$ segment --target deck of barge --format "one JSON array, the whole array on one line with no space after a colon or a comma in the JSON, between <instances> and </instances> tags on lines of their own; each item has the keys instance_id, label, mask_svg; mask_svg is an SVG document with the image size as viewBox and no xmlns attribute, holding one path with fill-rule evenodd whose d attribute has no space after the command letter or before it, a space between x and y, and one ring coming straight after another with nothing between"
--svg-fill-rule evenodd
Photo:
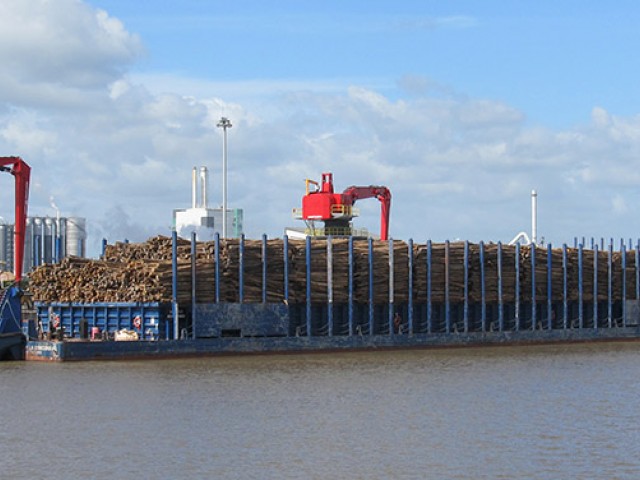
<instances>
[{"instance_id":1,"label":"deck of barge","mask_svg":"<svg viewBox=\"0 0 640 480\"><path fill-rule=\"evenodd\" d=\"M580 329L541 331L498 332L447 334L383 335L340 337L224 338L126 342L106 341L28 341L26 348L26 359L34 361L67 361L183 358L201 356L219 356L257 354L282 354L411 349L422 349L555 344L593 342L640 341L640 327L622 327L610 329Z\"/></svg>"}]
</instances>

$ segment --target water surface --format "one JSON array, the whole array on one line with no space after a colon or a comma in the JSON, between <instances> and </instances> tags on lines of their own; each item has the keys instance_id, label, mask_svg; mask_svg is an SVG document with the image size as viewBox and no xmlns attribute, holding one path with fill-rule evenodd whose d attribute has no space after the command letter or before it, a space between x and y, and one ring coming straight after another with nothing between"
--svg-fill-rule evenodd
<instances>
[{"instance_id":1,"label":"water surface","mask_svg":"<svg viewBox=\"0 0 640 480\"><path fill-rule=\"evenodd\" d=\"M311 355L270 356L156 361L44 364L28 362L0 364L0 394L5 416L0 433L0 447L3 453L1 478L93 478L97 479L186 478L278 479L283 478L450 478L461 479L488 478L640 478L640 342L554 347L522 347Z\"/></svg>"}]
</instances>

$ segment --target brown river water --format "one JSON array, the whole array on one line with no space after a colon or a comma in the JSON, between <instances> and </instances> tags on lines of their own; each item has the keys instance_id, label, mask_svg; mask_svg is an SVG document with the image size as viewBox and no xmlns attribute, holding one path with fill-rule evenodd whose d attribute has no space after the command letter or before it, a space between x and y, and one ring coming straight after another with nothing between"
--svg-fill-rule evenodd
<instances>
[{"instance_id":1,"label":"brown river water","mask_svg":"<svg viewBox=\"0 0 640 480\"><path fill-rule=\"evenodd\" d=\"M0 479L78 478L107 479L221 478L238 479L513 479L640 479L640 342L544 347L513 347L394 352L237 357L157 361L46 364L26 362L0 363L0 396L4 412L0 436Z\"/></svg>"}]
</instances>

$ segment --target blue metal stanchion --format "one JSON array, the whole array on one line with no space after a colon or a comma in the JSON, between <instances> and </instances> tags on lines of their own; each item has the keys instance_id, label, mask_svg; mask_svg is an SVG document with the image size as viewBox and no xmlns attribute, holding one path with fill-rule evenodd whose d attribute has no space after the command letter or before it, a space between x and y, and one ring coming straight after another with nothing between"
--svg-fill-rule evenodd
<instances>
[{"instance_id":1,"label":"blue metal stanchion","mask_svg":"<svg viewBox=\"0 0 640 480\"><path fill-rule=\"evenodd\" d=\"M568 318L569 313L568 310L568 266L567 249L567 245L563 243L562 252L562 257L563 279L563 328L566 330L568 326L569 319Z\"/></svg>"},{"instance_id":2,"label":"blue metal stanchion","mask_svg":"<svg viewBox=\"0 0 640 480\"><path fill-rule=\"evenodd\" d=\"M482 332L486 332L487 328L486 303L486 286L485 263L484 248L484 244L481 240L479 243L479 259L480 263L481 291L481 328Z\"/></svg>"},{"instance_id":3,"label":"blue metal stanchion","mask_svg":"<svg viewBox=\"0 0 640 480\"><path fill-rule=\"evenodd\" d=\"M214 268L215 282L215 299L216 303L220 303L220 250L220 237L219 233L215 234L214 252L215 270Z\"/></svg>"},{"instance_id":4,"label":"blue metal stanchion","mask_svg":"<svg viewBox=\"0 0 640 480\"><path fill-rule=\"evenodd\" d=\"M408 331L409 335L413 335L414 327L413 297L414 284L413 271L414 258L413 249L413 240L409 238L408 245L408 264L409 270L408 293Z\"/></svg>"},{"instance_id":5,"label":"blue metal stanchion","mask_svg":"<svg viewBox=\"0 0 640 480\"><path fill-rule=\"evenodd\" d=\"M432 241L428 239L427 243L426 262L426 281L427 313L426 311L427 319L427 333L432 333Z\"/></svg>"},{"instance_id":6,"label":"blue metal stanchion","mask_svg":"<svg viewBox=\"0 0 640 480\"><path fill-rule=\"evenodd\" d=\"M451 332L450 303L450 270L450 257L449 253L450 245L449 240L446 240L445 243L445 330L447 334Z\"/></svg>"},{"instance_id":7,"label":"blue metal stanchion","mask_svg":"<svg viewBox=\"0 0 640 480\"><path fill-rule=\"evenodd\" d=\"M610 244L608 251L607 264L608 262L607 269L608 276L607 283L608 288L607 293L607 324L608 328L612 328L613 308L613 250Z\"/></svg>"},{"instance_id":8,"label":"blue metal stanchion","mask_svg":"<svg viewBox=\"0 0 640 480\"><path fill-rule=\"evenodd\" d=\"M594 323L593 328L596 329L598 328L598 246L596 242L593 251L593 266L594 270L593 281L593 321Z\"/></svg>"},{"instance_id":9,"label":"blue metal stanchion","mask_svg":"<svg viewBox=\"0 0 640 480\"><path fill-rule=\"evenodd\" d=\"M172 306L173 328L173 338L177 339L179 334L178 315L178 309L177 296L178 292L177 277L177 232L174 230L172 233Z\"/></svg>"},{"instance_id":10,"label":"blue metal stanchion","mask_svg":"<svg viewBox=\"0 0 640 480\"><path fill-rule=\"evenodd\" d=\"M289 240L287 235L284 235L283 240L283 255L284 267L283 278L284 283L283 290L285 303L288 305L289 301Z\"/></svg>"},{"instance_id":11,"label":"blue metal stanchion","mask_svg":"<svg viewBox=\"0 0 640 480\"><path fill-rule=\"evenodd\" d=\"M514 300L515 316L515 330L518 331L520 330L520 244L516 242L515 251L515 296Z\"/></svg>"},{"instance_id":12,"label":"blue metal stanchion","mask_svg":"<svg viewBox=\"0 0 640 480\"><path fill-rule=\"evenodd\" d=\"M312 310L311 295L311 237L307 236L305 245L306 275L306 324L307 336L310 337L312 332L311 331L311 314Z\"/></svg>"},{"instance_id":13,"label":"blue metal stanchion","mask_svg":"<svg viewBox=\"0 0 640 480\"><path fill-rule=\"evenodd\" d=\"M263 233L262 238L261 252L262 262L262 303L267 303L267 235Z\"/></svg>"},{"instance_id":14,"label":"blue metal stanchion","mask_svg":"<svg viewBox=\"0 0 640 480\"><path fill-rule=\"evenodd\" d=\"M332 236L330 235L327 239L327 246L326 244L327 252L327 301L328 305L327 318L327 331L328 336L333 336L333 288L333 247Z\"/></svg>"},{"instance_id":15,"label":"blue metal stanchion","mask_svg":"<svg viewBox=\"0 0 640 480\"><path fill-rule=\"evenodd\" d=\"M503 287L502 257L502 243L498 241L497 248L497 266L498 288L498 318L499 330L500 332L504 331L504 310Z\"/></svg>"},{"instance_id":16,"label":"blue metal stanchion","mask_svg":"<svg viewBox=\"0 0 640 480\"><path fill-rule=\"evenodd\" d=\"M635 264L636 280L635 285L636 283L636 294L635 299L640 301L640 240L639 238L636 245L635 258Z\"/></svg>"},{"instance_id":17,"label":"blue metal stanchion","mask_svg":"<svg viewBox=\"0 0 640 480\"><path fill-rule=\"evenodd\" d=\"M531 326L532 330L535 330L537 325L537 308L536 285L536 247L535 243L530 245L531 259L531 321Z\"/></svg>"},{"instance_id":18,"label":"blue metal stanchion","mask_svg":"<svg viewBox=\"0 0 640 480\"><path fill-rule=\"evenodd\" d=\"M373 240L370 236L368 239L368 251L369 285L369 312L368 310L369 318L369 334L372 335L374 334L374 261L373 254L374 256L373 245Z\"/></svg>"},{"instance_id":19,"label":"blue metal stanchion","mask_svg":"<svg viewBox=\"0 0 640 480\"><path fill-rule=\"evenodd\" d=\"M190 253L191 255L191 292L192 314L192 338L195 339L196 337L197 312L196 307L197 300L196 291L197 271L196 273L197 263L196 265L197 253L196 232L192 232L191 237L191 249Z\"/></svg>"},{"instance_id":20,"label":"blue metal stanchion","mask_svg":"<svg viewBox=\"0 0 640 480\"><path fill-rule=\"evenodd\" d=\"M468 334L469 328L469 262L469 243L467 239L464 243L463 267L464 277L464 293L463 314L463 318L464 332Z\"/></svg>"},{"instance_id":21,"label":"blue metal stanchion","mask_svg":"<svg viewBox=\"0 0 640 480\"><path fill-rule=\"evenodd\" d=\"M552 260L552 245L550 242L547 246L547 326L548 330L552 330L553 326L553 313L552 302L553 298L552 285L552 275L553 271Z\"/></svg>"},{"instance_id":22,"label":"blue metal stanchion","mask_svg":"<svg viewBox=\"0 0 640 480\"><path fill-rule=\"evenodd\" d=\"M389 301L388 322L389 334L393 336L394 302L394 249L393 240L389 238L388 242L388 246L389 280Z\"/></svg>"},{"instance_id":23,"label":"blue metal stanchion","mask_svg":"<svg viewBox=\"0 0 640 480\"><path fill-rule=\"evenodd\" d=\"M624 327L628 326L627 325L627 311L626 300L627 296L626 289L626 249L624 243L622 243L621 253L622 273L622 322Z\"/></svg>"},{"instance_id":24,"label":"blue metal stanchion","mask_svg":"<svg viewBox=\"0 0 640 480\"><path fill-rule=\"evenodd\" d=\"M354 272L353 268L354 258L354 247L353 238L351 235L348 240L348 332L349 336L353 336L354 307L353 303L354 299L354 291L353 280Z\"/></svg>"},{"instance_id":25,"label":"blue metal stanchion","mask_svg":"<svg viewBox=\"0 0 640 480\"><path fill-rule=\"evenodd\" d=\"M578 248L578 295L579 299L578 304L578 325L581 330L583 327L584 316L583 313L584 306L583 285L583 244L580 244Z\"/></svg>"},{"instance_id":26,"label":"blue metal stanchion","mask_svg":"<svg viewBox=\"0 0 640 480\"><path fill-rule=\"evenodd\" d=\"M240 237L239 246L239 303L244 303L244 257L245 237L243 233Z\"/></svg>"}]
</instances>

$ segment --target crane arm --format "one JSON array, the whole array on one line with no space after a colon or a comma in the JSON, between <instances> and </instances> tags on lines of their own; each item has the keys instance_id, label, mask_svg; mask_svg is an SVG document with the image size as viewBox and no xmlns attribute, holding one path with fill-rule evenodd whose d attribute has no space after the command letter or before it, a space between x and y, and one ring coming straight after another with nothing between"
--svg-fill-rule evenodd
<instances>
[{"instance_id":1,"label":"crane arm","mask_svg":"<svg viewBox=\"0 0 640 480\"><path fill-rule=\"evenodd\" d=\"M14 264L15 280L18 284L22 280L22 275L27 212L28 210L28 200L30 176L31 169L20 157L0 157L0 171L5 171L11 173L15 179L15 220L14 233L15 237L14 250Z\"/></svg>"},{"instance_id":2,"label":"crane arm","mask_svg":"<svg viewBox=\"0 0 640 480\"><path fill-rule=\"evenodd\" d=\"M343 199L343 203L353 205L357 200L371 198L377 198L381 203L381 221L380 240L388 240L391 202L391 192L386 186L372 186L351 186L345 189L342 194Z\"/></svg>"}]
</instances>

